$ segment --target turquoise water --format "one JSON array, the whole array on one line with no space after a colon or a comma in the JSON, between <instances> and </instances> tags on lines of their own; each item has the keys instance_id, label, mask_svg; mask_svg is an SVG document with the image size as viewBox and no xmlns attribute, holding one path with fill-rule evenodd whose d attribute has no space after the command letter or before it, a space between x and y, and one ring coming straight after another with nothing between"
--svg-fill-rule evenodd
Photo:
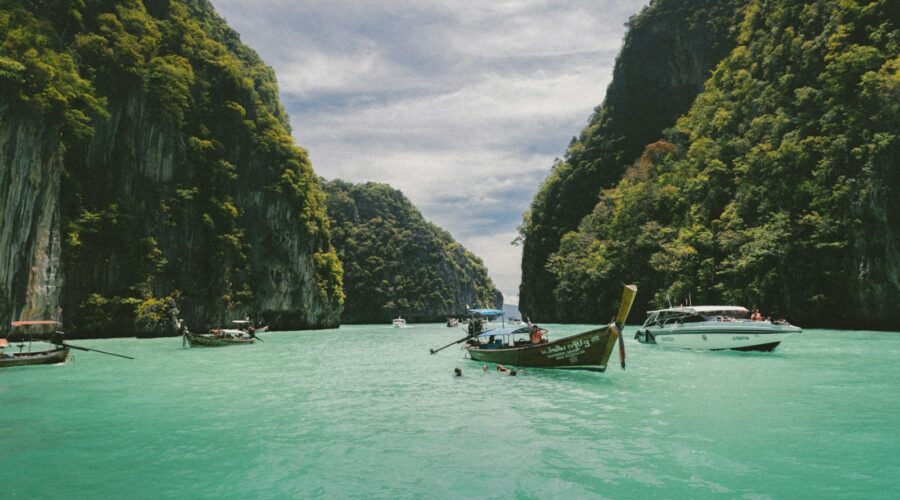
<instances>
[{"instance_id":1,"label":"turquoise water","mask_svg":"<svg viewBox=\"0 0 900 500\"><path fill-rule=\"evenodd\" d=\"M77 341L72 343L135 356L135 361L76 351L74 364L0 370L0 497L7 498L221 498L408 497L453 498L714 497L897 498L900 493L900 333L812 330L789 339L773 353L667 351L627 340L628 370L611 367L606 374L527 369L516 378L481 370L479 364L463 359L456 346L431 357L427 351L456 339L460 332L440 325L413 325L403 330L380 326L346 326L338 330L264 334L262 344L215 349L181 349L181 339ZM547 325L554 337L576 332L580 327ZM463 378L451 377L454 366L463 368Z\"/></svg>"}]
</instances>

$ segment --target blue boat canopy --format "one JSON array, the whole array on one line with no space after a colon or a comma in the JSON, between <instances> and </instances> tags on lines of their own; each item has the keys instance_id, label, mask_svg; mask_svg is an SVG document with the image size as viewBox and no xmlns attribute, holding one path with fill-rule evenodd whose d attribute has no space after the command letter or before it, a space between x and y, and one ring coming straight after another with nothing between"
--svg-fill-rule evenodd
<instances>
[{"instance_id":1,"label":"blue boat canopy","mask_svg":"<svg viewBox=\"0 0 900 500\"><path fill-rule=\"evenodd\" d=\"M478 337L483 337L498 336L516 334L526 334L530 332L530 327L526 325L516 327L500 328L496 329L488 330L478 335Z\"/></svg>"},{"instance_id":2,"label":"blue boat canopy","mask_svg":"<svg viewBox=\"0 0 900 500\"><path fill-rule=\"evenodd\" d=\"M495 317L504 315L504 312L502 310L490 309L470 309L467 311L471 314L479 315L487 317Z\"/></svg>"}]
</instances>

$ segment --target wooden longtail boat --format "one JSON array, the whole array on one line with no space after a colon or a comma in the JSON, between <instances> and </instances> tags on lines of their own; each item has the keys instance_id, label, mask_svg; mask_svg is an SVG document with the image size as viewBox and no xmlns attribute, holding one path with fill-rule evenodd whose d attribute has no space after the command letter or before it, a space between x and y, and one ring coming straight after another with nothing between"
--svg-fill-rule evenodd
<instances>
[{"instance_id":1,"label":"wooden longtail boat","mask_svg":"<svg viewBox=\"0 0 900 500\"><path fill-rule=\"evenodd\" d=\"M48 350L24 352L4 354L0 354L0 367L5 367L62 363L67 360L69 353L69 349L65 347L60 347Z\"/></svg>"},{"instance_id":2,"label":"wooden longtail boat","mask_svg":"<svg viewBox=\"0 0 900 500\"><path fill-rule=\"evenodd\" d=\"M31 335L27 332L19 346L19 352L8 353L2 352L9 347L8 339L0 338L0 367L6 367L49 364L55 364L65 362L69 354L69 349L64 346L56 346L52 349L33 351L30 349L31 341ZM17 321L12 323L13 328L22 327L27 331L29 327L39 327L44 326L55 327L59 324L54 321ZM29 347L29 351L24 351L24 338L28 338Z\"/></svg>"},{"instance_id":3,"label":"wooden longtail boat","mask_svg":"<svg viewBox=\"0 0 900 500\"><path fill-rule=\"evenodd\" d=\"M219 347L233 345L253 344L257 338L251 336L240 330L218 330L214 333L202 334L190 332L185 328L182 329L183 337L183 346L198 347Z\"/></svg>"},{"instance_id":4,"label":"wooden longtail boat","mask_svg":"<svg viewBox=\"0 0 900 500\"><path fill-rule=\"evenodd\" d=\"M0 338L0 367L6 367L32 365L55 364L65 362L69 356L70 349L106 354L129 359L133 358L100 350L82 347L65 343L63 333L59 331L54 331L49 339L40 339L39 341L55 345L52 349L37 351L30 350L32 333L25 335L17 353L4 353L3 350L9 347L7 339ZM13 328L20 327L26 328L40 326L58 327L59 323L55 321L44 321L18 321L12 322ZM24 351L24 338L28 338L29 351Z\"/></svg>"},{"instance_id":5,"label":"wooden longtail boat","mask_svg":"<svg viewBox=\"0 0 900 500\"><path fill-rule=\"evenodd\" d=\"M614 321L606 326L553 341L546 341L546 331L536 328L531 325L514 328L505 328L485 331L468 338L466 349L470 358L476 361L523 367L573 369L597 371L601 372L605 371L612 351L618 340L620 345L620 360L624 369L624 352L621 340L621 331L632 305L637 289L635 285L627 285L624 290L619 309ZM515 341L515 335L527 336L524 340Z\"/></svg>"}]
</instances>

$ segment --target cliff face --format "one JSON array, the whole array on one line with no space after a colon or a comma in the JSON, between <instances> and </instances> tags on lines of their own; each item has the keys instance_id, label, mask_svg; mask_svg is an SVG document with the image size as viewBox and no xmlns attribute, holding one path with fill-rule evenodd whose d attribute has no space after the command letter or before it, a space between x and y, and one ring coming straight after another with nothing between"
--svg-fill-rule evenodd
<instances>
[{"instance_id":1,"label":"cliff face","mask_svg":"<svg viewBox=\"0 0 900 500\"><path fill-rule=\"evenodd\" d=\"M572 141L562 161L557 163L535 197L520 229L523 242L522 280L519 307L523 314L542 321L571 320L571 311L560 311L554 293L558 283L556 277L547 267L552 254L558 250L563 235L577 228L579 223L595 206L599 190L615 185L625 170L641 153L646 145L658 139L665 128L673 126L676 118L687 111L714 67L735 45L731 30L745 0L655 0L639 14L630 19L622 50L617 58L612 79L603 102L593 113L586 128ZM588 304L596 310L599 304Z\"/></svg>"},{"instance_id":2,"label":"cliff face","mask_svg":"<svg viewBox=\"0 0 900 500\"><path fill-rule=\"evenodd\" d=\"M892 217L900 208L900 57L900 31L893 2L787 1L751 1L737 30L737 46L718 66L688 111L660 141L650 145L615 186L599 193L599 201L577 229L563 236L558 251L550 257L548 269L556 281L554 290L557 306L575 316L591 314L589 303L615 301L619 281L636 281L644 293L634 307L651 307L692 298L694 303L730 303L759 306L765 313L807 326L900 330L900 218Z\"/></svg>"},{"instance_id":3,"label":"cliff face","mask_svg":"<svg viewBox=\"0 0 900 500\"><path fill-rule=\"evenodd\" d=\"M8 109L0 108L0 214L0 317L4 320L21 317L58 317L62 282L60 220L58 205L62 160L59 144L59 129L30 119L9 120Z\"/></svg>"},{"instance_id":4,"label":"cliff face","mask_svg":"<svg viewBox=\"0 0 900 500\"><path fill-rule=\"evenodd\" d=\"M205 1L92 2L90 6L32 8L32 3L4 2L0 24L0 73L3 114L0 129L2 228L4 269L2 302L4 320L52 316L63 321L72 336L155 335L173 334L176 314L197 330L249 315L279 330L337 326L343 299L340 264L330 244L324 194L304 151L293 144L271 70L230 30Z\"/></svg>"},{"instance_id":5,"label":"cliff face","mask_svg":"<svg viewBox=\"0 0 900 500\"><path fill-rule=\"evenodd\" d=\"M448 232L426 221L402 193L384 184L369 183L356 185L337 180L324 184L328 195L328 212L332 222L334 244L344 265L346 300L342 321L346 323L386 323L398 315L415 322L429 322L444 321L448 316L464 316L467 307L501 307L503 298L489 278L481 260L457 243Z\"/></svg>"}]
</instances>

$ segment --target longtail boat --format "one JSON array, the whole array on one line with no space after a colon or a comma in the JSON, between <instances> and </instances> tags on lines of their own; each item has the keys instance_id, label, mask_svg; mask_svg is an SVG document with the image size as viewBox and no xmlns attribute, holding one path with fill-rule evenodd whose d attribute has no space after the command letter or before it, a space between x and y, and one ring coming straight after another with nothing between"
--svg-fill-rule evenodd
<instances>
[{"instance_id":1,"label":"longtail boat","mask_svg":"<svg viewBox=\"0 0 900 500\"><path fill-rule=\"evenodd\" d=\"M258 338L254 335L243 330L229 329L213 329L209 333L203 334L191 332L182 324L183 344L184 347L220 347L232 345L241 345L254 343Z\"/></svg>"},{"instance_id":2,"label":"longtail boat","mask_svg":"<svg viewBox=\"0 0 900 500\"><path fill-rule=\"evenodd\" d=\"M130 357L89 348L68 344L63 340L64 334L55 328L60 324L55 321L39 320L35 321L16 321L11 324L13 328L21 327L26 329L26 334L22 337L22 341L18 344L19 352L3 353L9 346L8 340L0 337L0 367L6 367L63 363L68 359L70 349L101 353L131 359ZM30 327L51 327L55 330L49 339L38 339L39 341L52 344L54 348L36 351L31 349L32 335L30 331ZM28 342L28 351L24 350L26 338Z\"/></svg>"},{"instance_id":3,"label":"longtail boat","mask_svg":"<svg viewBox=\"0 0 900 500\"><path fill-rule=\"evenodd\" d=\"M621 333L623 327L632 306L637 289L635 285L627 285L624 289L618 312L612 322L605 326L553 341L548 340L547 332L536 325L527 325L483 331L470 332L470 336L456 342L466 341L466 350L470 358L476 361L523 367L570 369L586 370L604 372L613 349L618 340L621 366L625 367L625 356Z\"/></svg>"}]
</instances>

